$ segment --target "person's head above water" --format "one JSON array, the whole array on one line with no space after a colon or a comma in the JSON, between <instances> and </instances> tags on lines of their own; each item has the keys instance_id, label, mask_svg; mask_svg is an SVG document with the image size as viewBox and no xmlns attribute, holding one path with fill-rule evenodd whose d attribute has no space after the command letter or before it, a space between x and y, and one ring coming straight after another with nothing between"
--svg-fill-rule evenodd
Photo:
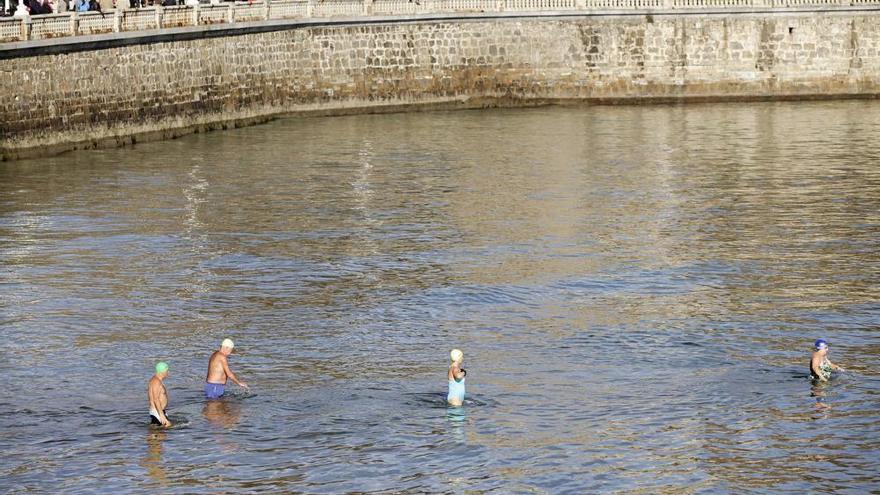
<instances>
[{"instance_id":1,"label":"person's head above water","mask_svg":"<svg viewBox=\"0 0 880 495\"><path fill-rule=\"evenodd\" d=\"M165 362L158 362L155 367L156 374L159 375L167 375L168 369L169 369L169 365Z\"/></svg>"},{"instance_id":2,"label":"person's head above water","mask_svg":"<svg viewBox=\"0 0 880 495\"><path fill-rule=\"evenodd\" d=\"M224 355L228 355L233 351L234 347L234 343L231 339L227 338L222 341L220 350Z\"/></svg>"},{"instance_id":3,"label":"person's head above water","mask_svg":"<svg viewBox=\"0 0 880 495\"><path fill-rule=\"evenodd\" d=\"M462 360L463 360L463 353L461 350L457 349L453 349L450 353L451 360L454 362L458 362Z\"/></svg>"},{"instance_id":4,"label":"person's head above water","mask_svg":"<svg viewBox=\"0 0 880 495\"><path fill-rule=\"evenodd\" d=\"M814 344L814 349L817 351L826 350L830 347L829 346L828 342L825 340L820 338L816 340Z\"/></svg>"}]
</instances>

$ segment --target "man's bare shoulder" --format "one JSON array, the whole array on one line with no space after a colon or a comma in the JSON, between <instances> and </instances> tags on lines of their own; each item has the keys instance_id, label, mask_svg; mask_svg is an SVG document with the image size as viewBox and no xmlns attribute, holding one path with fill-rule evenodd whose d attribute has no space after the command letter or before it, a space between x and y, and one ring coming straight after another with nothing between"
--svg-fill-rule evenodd
<instances>
[{"instance_id":1,"label":"man's bare shoulder","mask_svg":"<svg viewBox=\"0 0 880 495\"><path fill-rule=\"evenodd\" d=\"M209 366L214 364L216 362L227 362L227 358L222 353L218 351L214 351L211 356L209 360Z\"/></svg>"}]
</instances>

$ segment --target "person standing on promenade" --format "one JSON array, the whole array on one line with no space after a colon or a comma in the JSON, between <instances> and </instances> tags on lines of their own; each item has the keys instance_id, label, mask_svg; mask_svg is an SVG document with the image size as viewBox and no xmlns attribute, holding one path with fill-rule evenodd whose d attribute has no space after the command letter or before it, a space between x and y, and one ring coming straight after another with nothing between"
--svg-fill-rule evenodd
<instances>
[{"instance_id":1,"label":"person standing on promenade","mask_svg":"<svg viewBox=\"0 0 880 495\"><path fill-rule=\"evenodd\" d=\"M830 379L832 371L844 371L843 368L832 363L827 357L829 345L824 339L818 339L815 342L810 365L811 378L820 380L824 382Z\"/></svg>"},{"instance_id":2,"label":"person standing on promenade","mask_svg":"<svg viewBox=\"0 0 880 495\"><path fill-rule=\"evenodd\" d=\"M169 367L167 363L163 362L158 362L155 367L156 372L149 382L148 387L148 396L150 408L150 414L151 424L160 425L167 427L173 426L166 415L166 410L168 403L167 391L164 385L163 380L167 377Z\"/></svg>"},{"instance_id":3,"label":"person standing on promenade","mask_svg":"<svg viewBox=\"0 0 880 495\"><path fill-rule=\"evenodd\" d=\"M461 367L463 360L463 352L458 349L454 349L449 353L452 361L448 369L448 391L447 400L448 404L454 407L459 407L463 404L465 396L465 381L466 371Z\"/></svg>"},{"instance_id":4,"label":"person standing on promenade","mask_svg":"<svg viewBox=\"0 0 880 495\"><path fill-rule=\"evenodd\" d=\"M247 383L239 380L229 367L227 357L232 353L234 346L233 340L227 338L222 341L220 349L212 354L209 360L205 386L205 394L207 399L218 399L224 394L227 379L231 379L235 383L243 388L248 389Z\"/></svg>"}]
</instances>

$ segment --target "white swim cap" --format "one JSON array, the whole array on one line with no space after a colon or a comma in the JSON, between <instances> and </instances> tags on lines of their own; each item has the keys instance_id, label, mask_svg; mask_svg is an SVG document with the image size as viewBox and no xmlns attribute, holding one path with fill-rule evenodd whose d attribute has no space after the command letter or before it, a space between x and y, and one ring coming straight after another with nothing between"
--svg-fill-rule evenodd
<instances>
[{"instance_id":1,"label":"white swim cap","mask_svg":"<svg viewBox=\"0 0 880 495\"><path fill-rule=\"evenodd\" d=\"M222 341L221 346L222 347L232 349L234 348L234 343L231 339L227 338Z\"/></svg>"},{"instance_id":2,"label":"white swim cap","mask_svg":"<svg viewBox=\"0 0 880 495\"><path fill-rule=\"evenodd\" d=\"M450 356L453 361L457 361L463 359L463 353L460 349L454 349L450 352Z\"/></svg>"}]
</instances>

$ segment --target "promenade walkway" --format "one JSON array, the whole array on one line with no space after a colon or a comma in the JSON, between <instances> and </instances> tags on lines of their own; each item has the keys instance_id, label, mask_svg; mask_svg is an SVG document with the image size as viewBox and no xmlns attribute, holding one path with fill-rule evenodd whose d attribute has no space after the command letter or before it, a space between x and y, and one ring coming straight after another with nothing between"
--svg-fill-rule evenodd
<instances>
[{"instance_id":1,"label":"promenade walkway","mask_svg":"<svg viewBox=\"0 0 880 495\"><path fill-rule=\"evenodd\" d=\"M616 13L706 13L722 11L761 12L811 9L826 11L847 10L880 7L880 0L322 0L265 0L256 2L218 3L168 7L157 6L137 9L118 9L108 12L70 12L46 15L0 18L0 43L50 39L54 38L225 24L251 23L276 20L327 18L400 17L436 14L521 13L558 13L563 14Z\"/></svg>"}]
</instances>

